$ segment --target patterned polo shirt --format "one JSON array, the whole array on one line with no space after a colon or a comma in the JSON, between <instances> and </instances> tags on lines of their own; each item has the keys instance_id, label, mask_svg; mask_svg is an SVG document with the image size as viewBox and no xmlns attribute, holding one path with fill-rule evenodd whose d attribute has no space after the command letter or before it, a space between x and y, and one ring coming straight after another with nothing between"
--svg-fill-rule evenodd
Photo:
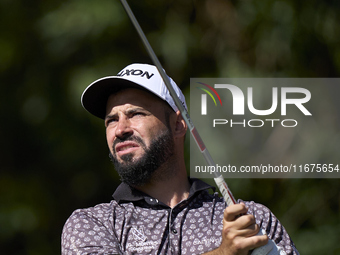
<instances>
[{"instance_id":1,"label":"patterned polo shirt","mask_svg":"<svg viewBox=\"0 0 340 255\"><path fill-rule=\"evenodd\" d=\"M186 255L201 254L217 248L222 243L221 233L223 225L223 213L226 206L225 201L216 194L207 191L214 188L200 180L192 179L189 197L172 208L153 198L123 183L119 186L113 195L114 200L109 203L100 204L94 207L75 210L64 225L62 236L62 255L85 254L179 254ZM299 254L285 229L267 207L253 202L244 202L249 209L248 212L255 216L257 224L266 231L269 237L288 254Z\"/></svg>"}]
</instances>

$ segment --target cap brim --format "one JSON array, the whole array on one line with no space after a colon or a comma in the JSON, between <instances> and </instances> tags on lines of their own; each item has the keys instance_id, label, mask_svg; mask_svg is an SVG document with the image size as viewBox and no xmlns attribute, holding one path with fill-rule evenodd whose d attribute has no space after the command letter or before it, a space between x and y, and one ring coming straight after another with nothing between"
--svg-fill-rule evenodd
<instances>
[{"instance_id":1,"label":"cap brim","mask_svg":"<svg viewBox=\"0 0 340 255\"><path fill-rule=\"evenodd\" d=\"M105 77L95 81L87 87L83 93L81 98L81 102L84 108L89 112L97 117L102 118L100 119L105 119L106 113L106 109L107 101L109 96L124 88L132 88L145 89L145 87L141 85L126 79L120 77L114 76L108 76L110 77Z\"/></svg>"}]
</instances>

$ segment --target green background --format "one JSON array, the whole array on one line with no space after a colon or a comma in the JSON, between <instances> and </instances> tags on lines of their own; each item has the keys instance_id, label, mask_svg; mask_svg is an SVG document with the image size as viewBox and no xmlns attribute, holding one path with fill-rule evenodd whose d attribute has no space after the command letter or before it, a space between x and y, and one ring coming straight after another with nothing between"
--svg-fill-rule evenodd
<instances>
[{"instance_id":1,"label":"green background","mask_svg":"<svg viewBox=\"0 0 340 255\"><path fill-rule=\"evenodd\" d=\"M127 16L118 0L25 1L21 0L0 0L0 78L0 108L1 114L0 137L0 254L60 254L60 237L63 225L73 210L108 201L120 181L109 162L103 123L83 110L80 104L80 96L85 87L97 78L114 74L132 62L151 62ZM130 5L167 73L173 78L188 96L190 77L310 77L338 77L340 69L340 1L242 1L208 0L184 1L130 0ZM254 200L269 206L287 229L302 254L340 254L340 227L339 212L340 196L338 179L295 179L291 180L275 179L235 179L228 184L237 197L246 200ZM339 119L330 127L339 135Z\"/></svg>"}]
</instances>

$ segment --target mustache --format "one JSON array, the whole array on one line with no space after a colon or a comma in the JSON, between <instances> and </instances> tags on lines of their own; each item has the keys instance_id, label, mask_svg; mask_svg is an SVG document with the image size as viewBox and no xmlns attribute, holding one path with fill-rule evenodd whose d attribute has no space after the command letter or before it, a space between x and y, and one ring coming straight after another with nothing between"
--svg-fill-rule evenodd
<instances>
[{"instance_id":1,"label":"mustache","mask_svg":"<svg viewBox=\"0 0 340 255\"><path fill-rule=\"evenodd\" d=\"M132 141L138 143L145 151L147 148L143 140L142 139L142 138L135 136L126 136L128 137L119 138L121 137L116 137L116 138L113 143L112 147L114 154L116 154L115 149L116 145L119 143L128 141Z\"/></svg>"}]
</instances>

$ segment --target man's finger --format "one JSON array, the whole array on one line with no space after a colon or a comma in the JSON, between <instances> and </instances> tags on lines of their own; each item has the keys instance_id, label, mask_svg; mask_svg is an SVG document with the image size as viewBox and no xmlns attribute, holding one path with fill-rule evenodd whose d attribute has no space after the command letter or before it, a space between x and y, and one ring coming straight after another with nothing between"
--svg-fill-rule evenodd
<instances>
[{"instance_id":1,"label":"man's finger","mask_svg":"<svg viewBox=\"0 0 340 255\"><path fill-rule=\"evenodd\" d=\"M266 245L268 241L268 237L265 235L256 235L258 236L253 236L245 238L246 237L236 236L232 239L229 239L229 241L227 241L227 248L234 252L230 254L245 254L249 251L253 250L259 247Z\"/></svg>"},{"instance_id":2,"label":"man's finger","mask_svg":"<svg viewBox=\"0 0 340 255\"><path fill-rule=\"evenodd\" d=\"M238 219L234 221L234 228L237 229L238 229L239 233L240 236L247 237L256 235L259 232L260 228L256 223L255 219L253 215L243 215L238 218Z\"/></svg>"},{"instance_id":3,"label":"man's finger","mask_svg":"<svg viewBox=\"0 0 340 255\"><path fill-rule=\"evenodd\" d=\"M250 250L252 250L259 247L263 246L267 244L269 239L267 235L255 235L257 236L248 237L250 238L243 239L243 245L246 247L250 248Z\"/></svg>"},{"instance_id":4,"label":"man's finger","mask_svg":"<svg viewBox=\"0 0 340 255\"><path fill-rule=\"evenodd\" d=\"M245 205L246 204L241 203L239 204L237 204L231 205L227 207L226 208L224 212L224 219L227 221L232 221L236 220L239 216L247 213L248 209Z\"/></svg>"}]
</instances>

